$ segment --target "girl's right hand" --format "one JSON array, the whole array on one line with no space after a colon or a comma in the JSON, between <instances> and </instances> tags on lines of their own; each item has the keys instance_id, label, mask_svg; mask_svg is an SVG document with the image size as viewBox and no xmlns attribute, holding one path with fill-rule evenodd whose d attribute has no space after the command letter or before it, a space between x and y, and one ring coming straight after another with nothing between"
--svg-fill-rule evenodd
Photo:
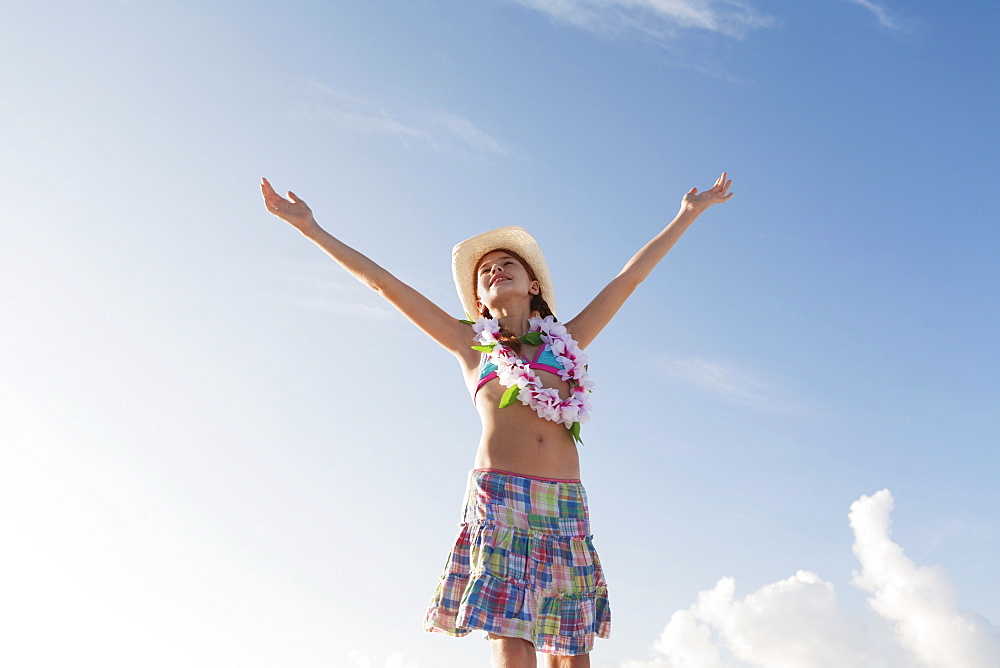
<instances>
[{"instance_id":1,"label":"girl's right hand","mask_svg":"<svg viewBox=\"0 0 1000 668\"><path fill-rule=\"evenodd\" d=\"M311 210L305 202L297 197L293 192L287 191L288 199L281 196L276 192L266 178L262 178L260 186L265 206L269 212L290 224L301 232L305 232L318 227Z\"/></svg>"},{"instance_id":2,"label":"girl's right hand","mask_svg":"<svg viewBox=\"0 0 1000 668\"><path fill-rule=\"evenodd\" d=\"M724 171L721 176L717 179L713 187L700 193L698 192L697 188L693 188L683 196L681 207L682 211L687 210L699 214L714 204L728 201L734 195L728 191L732 184L732 180L727 179L728 174Z\"/></svg>"}]
</instances>

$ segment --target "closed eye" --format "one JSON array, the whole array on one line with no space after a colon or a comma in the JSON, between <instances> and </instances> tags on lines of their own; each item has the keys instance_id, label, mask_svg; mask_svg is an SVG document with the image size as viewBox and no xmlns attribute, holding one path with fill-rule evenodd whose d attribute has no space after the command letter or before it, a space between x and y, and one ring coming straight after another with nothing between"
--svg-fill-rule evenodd
<instances>
[{"instance_id":1,"label":"closed eye","mask_svg":"<svg viewBox=\"0 0 1000 668\"><path fill-rule=\"evenodd\" d=\"M515 260L509 258L501 262L501 267L506 267L515 264ZM485 265L479 269L480 276L489 272L490 270L489 266Z\"/></svg>"}]
</instances>

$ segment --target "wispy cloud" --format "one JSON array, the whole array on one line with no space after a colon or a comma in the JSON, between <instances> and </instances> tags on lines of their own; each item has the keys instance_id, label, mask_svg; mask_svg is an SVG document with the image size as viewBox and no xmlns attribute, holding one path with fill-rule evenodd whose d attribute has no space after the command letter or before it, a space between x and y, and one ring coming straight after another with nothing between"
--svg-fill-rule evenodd
<instances>
[{"instance_id":1,"label":"wispy cloud","mask_svg":"<svg viewBox=\"0 0 1000 668\"><path fill-rule=\"evenodd\" d=\"M892 666L900 668L943 668L955 666L982 668L1000 665L1000 642L988 620L957 609L955 592L944 569L918 566L906 557L901 546L891 540L889 530L893 498L887 489L870 496L863 496L851 505L849 520L855 536L854 551L862 567L853 582L870 594L870 607L894 632L889 645L876 643L863 620L840 609L833 585L811 572L801 570L785 580L769 584L739 600L735 598L735 580L722 577L712 589L699 592L695 605L674 613L652 648L653 659L625 662L621 668L698 668L796 666L806 668L862 668Z\"/></svg>"},{"instance_id":2,"label":"wispy cloud","mask_svg":"<svg viewBox=\"0 0 1000 668\"><path fill-rule=\"evenodd\" d=\"M847 0L850 2L861 6L873 14L882 26L888 29L895 30L905 30L904 25L899 21L890 15L886 9L870 0Z\"/></svg>"},{"instance_id":3,"label":"wispy cloud","mask_svg":"<svg viewBox=\"0 0 1000 668\"><path fill-rule=\"evenodd\" d=\"M482 155L508 155L511 151L506 145L483 130L470 120L462 116L445 110L425 108L397 108L390 110L383 105L367 99L346 94L318 81L310 80L304 84L305 100L301 109L305 115L328 123L345 132L361 135L378 135L392 137L407 145L418 145L437 150Z\"/></svg>"},{"instance_id":4,"label":"wispy cloud","mask_svg":"<svg viewBox=\"0 0 1000 668\"><path fill-rule=\"evenodd\" d=\"M283 274L287 280L296 286L292 291L294 300L306 308L328 311L346 317L377 321L387 321L396 317L395 310L387 306L375 293L346 274L341 280L332 279L328 274L330 270L308 265L294 265L283 268Z\"/></svg>"},{"instance_id":5,"label":"wispy cloud","mask_svg":"<svg viewBox=\"0 0 1000 668\"><path fill-rule=\"evenodd\" d=\"M815 412L803 404L788 397L788 393L775 382L765 380L725 364L696 357L688 357L668 360L662 362L668 373L732 402L751 406L759 409L786 414L805 414Z\"/></svg>"},{"instance_id":6,"label":"wispy cloud","mask_svg":"<svg viewBox=\"0 0 1000 668\"><path fill-rule=\"evenodd\" d=\"M476 152L485 153L494 153L506 155L510 152L503 144L483 131L466 118L446 112L437 112L428 119L431 124L442 128L453 138L457 139L466 146Z\"/></svg>"},{"instance_id":7,"label":"wispy cloud","mask_svg":"<svg viewBox=\"0 0 1000 668\"><path fill-rule=\"evenodd\" d=\"M759 12L749 5L738 0L512 0L519 4L547 14L559 22L600 34L640 33L658 40L664 40L676 35L679 30L691 29L707 31L733 37L741 37L752 30L771 27L777 23L774 18Z\"/></svg>"}]
</instances>

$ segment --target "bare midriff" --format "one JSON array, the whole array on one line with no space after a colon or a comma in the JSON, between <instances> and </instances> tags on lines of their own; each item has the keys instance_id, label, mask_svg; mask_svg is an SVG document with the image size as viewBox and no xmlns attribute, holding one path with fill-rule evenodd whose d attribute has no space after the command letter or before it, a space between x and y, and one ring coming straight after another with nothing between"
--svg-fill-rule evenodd
<instances>
[{"instance_id":1,"label":"bare midriff","mask_svg":"<svg viewBox=\"0 0 1000 668\"><path fill-rule=\"evenodd\" d=\"M497 381L491 381L482 387L475 396L475 403L483 424L483 432L475 459L475 468L491 468L525 475L558 479L580 479L580 464L576 445L567 426L543 419L531 408L519 403L501 409L498 405L505 388ZM553 374L536 371L544 386L558 389L563 398L568 395L569 384Z\"/></svg>"}]
</instances>

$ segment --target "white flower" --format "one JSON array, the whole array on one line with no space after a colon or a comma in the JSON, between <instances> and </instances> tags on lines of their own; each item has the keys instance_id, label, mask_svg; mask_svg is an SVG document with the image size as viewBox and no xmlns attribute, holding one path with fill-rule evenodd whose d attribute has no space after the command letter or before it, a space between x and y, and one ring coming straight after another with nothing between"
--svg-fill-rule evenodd
<instances>
[{"instance_id":1,"label":"white flower","mask_svg":"<svg viewBox=\"0 0 1000 668\"><path fill-rule=\"evenodd\" d=\"M554 339L549 341L552 352L559 358L561 363L567 351L567 347L565 341L561 339Z\"/></svg>"},{"instance_id":2,"label":"white flower","mask_svg":"<svg viewBox=\"0 0 1000 668\"><path fill-rule=\"evenodd\" d=\"M543 388L530 392L531 403L540 416L548 420L558 422L560 421L561 407L561 400L557 391L551 388Z\"/></svg>"},{"instance_id":3,"label":"white flower","mask_svg":"<svg viewBox=\"0 0 1000 668\"><path fill-rule=\"evenodd\" d=\"M568 425L578 421L579 411L580 413L580 407L577 402L567 401L563 407L561 413L562 421Z\"/></svg>"},{"instance_id":4,"label":"white flower","mask_svg":"<svg viewBox=\"0 0 1000 668\"><path fill-rule=\"evenodd\" d=\"M561 356L557 356L557 360L563 368L557 374L564 380L569 380L573 378L575 370L571 359Z\"/></svg>"},{"instance_id":5,"label":"white flower","mask_svg":"<svg viewBox=\"0 0 1000 668\"><path fill-rule=\"evenodd\" d=\"M500 330L498 321L492 319L480 318L473 325L473 330L476 335L475 339L483 345L487 345L492 342L497 341Z\"/></svg>"}]
</instances>

